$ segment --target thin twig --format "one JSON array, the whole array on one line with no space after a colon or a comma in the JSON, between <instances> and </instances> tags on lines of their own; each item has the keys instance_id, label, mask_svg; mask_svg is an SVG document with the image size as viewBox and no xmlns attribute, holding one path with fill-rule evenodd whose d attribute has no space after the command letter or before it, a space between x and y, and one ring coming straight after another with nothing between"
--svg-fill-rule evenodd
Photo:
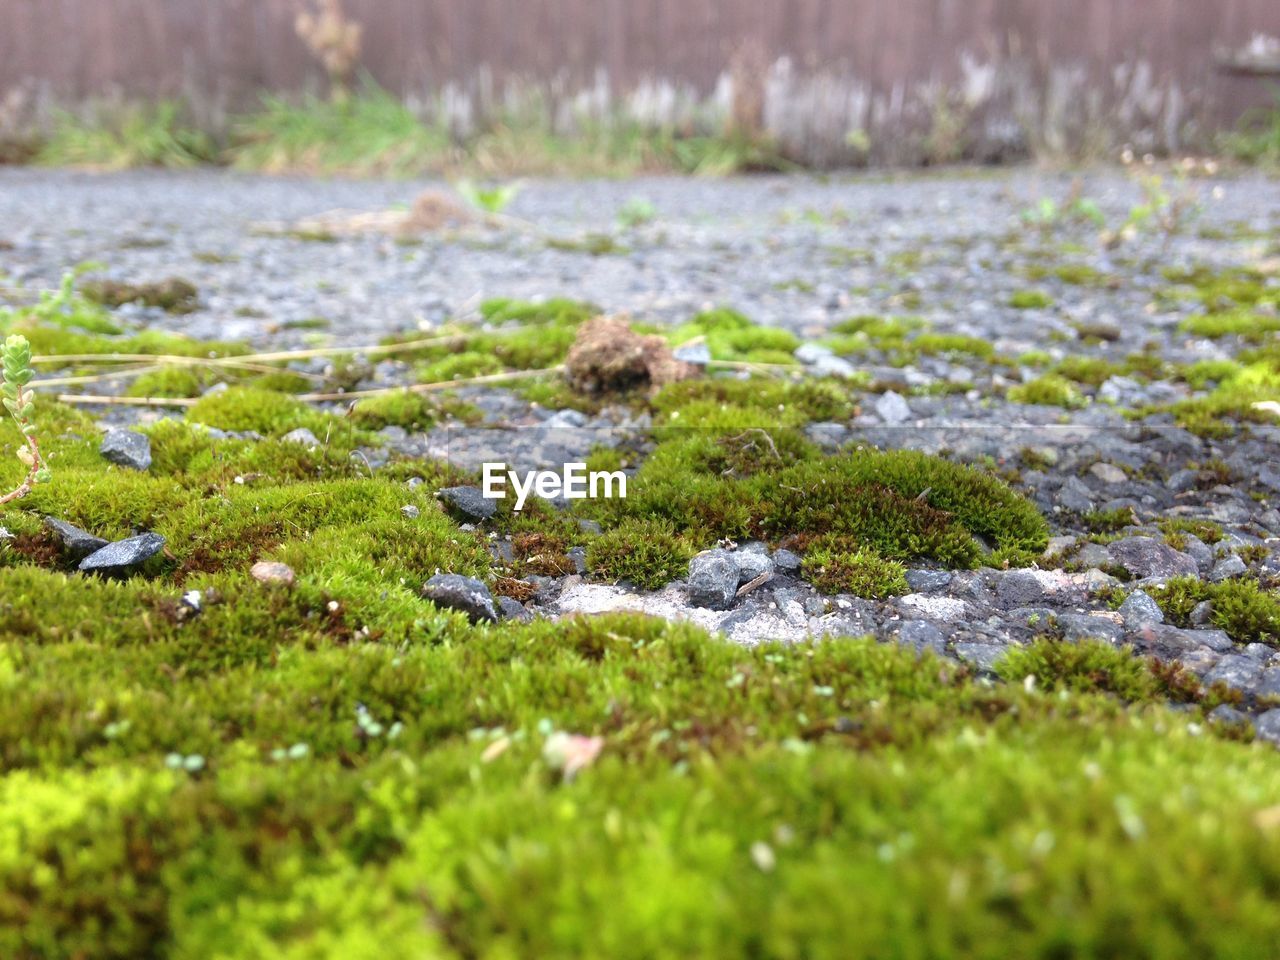
<instances>
[{"instance_id":1,"label":"thin twig","mask_svg":"<svg viewBox=\"0 0 1280 960\"><path fill-rule=\"evenodd\" d=\"M395 394L400 392L421 393L445 390L467 385L499 382L531 378L562 372L563 365L548 368L492 374L446 381L354 391L343 393L315 393L294 395L295 399L305 402L335 402ZM85 394L58 394L54 399L71 404L144 406L161 407L188 407L198 403L197 399L178 398L133 397Z\"/></svg>"}]
</instances>

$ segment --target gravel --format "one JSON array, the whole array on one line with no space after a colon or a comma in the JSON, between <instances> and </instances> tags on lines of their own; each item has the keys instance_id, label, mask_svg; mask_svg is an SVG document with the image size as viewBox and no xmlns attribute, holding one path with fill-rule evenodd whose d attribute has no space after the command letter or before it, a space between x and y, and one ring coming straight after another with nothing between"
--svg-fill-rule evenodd
<instances>
[{"instance_id":1,"label":"gravel","mask_svg":"<svg viewBox=\"0 0 1280 960\"><path fill-rule=\"evenodd\" d=\"M482 620L627 609L696 622L742 644L861 632L990 670L1005 650L1042 634L1125 645L1237 686L1261 737L1280 743L1280 710L1263 711L1256 697L1280 695L1280 665L1271 646L1238 644L1212 626L1212 606L1197 606L1186 623L1168 624L1148 592L1172 576L1280 578L1280 425L1258 423L1224 437L1198 437L1177 426L1170 414L1127 411L1196 395L1178 378L1124 373L1078 387L1087 404L1070 410L1009 402L1005 391L1046 368L943 353L899 361L874 349L838 354L824 340L850 316L917 315L937 333L962 335L991 345L1000 359L1043 350L1051 364L1076 356L1119 361L1149 349L1171 365L1231 357L1240 345L1189 337L1178 325L1204 305L1168 296L1164 268L1238 266L1246 254L1235 233L1268 234L1280 218L1280 182L1252 176L1188 182L1203 206L1193 227L1172 238L1143 233L1115 251L1098 244L1096 226L1064 224L1061 237L1028 230L1020 215L1044 196L1063 204L1076 183L1114 226L1143 198L1133 178L1119 172L984 171L965 176L693 179L528 183L508 213L536 229L477 228L467 235L429 234L412 246L369 234L322 244L280 234L281 225L331 209L376 210L407 203L427 182L314 181L212 172L96 174L0 168L0 240L7 243L0 296L55 287L64 271L83 261L104 261L108 277L137 282L182 275L199 286L199 309L179 316L130 305L117 312L123 321L203 338L245 340L256 348L361 347L394 335L425 335L449 322L475 323L483 299L573 297L659 325L684 323L693 313L721 303L797 336L799 373L844 377L860 408L853 417L807 425L808 439L827 452L864 446L923 451L999 469L1050 518L1055 543L1036 570L907 570L910 594L875 602L846 595L825 598L803 579L801 553L752 544L701 553L690 565L688 580L647 594L574 576L527 578L538 590L527 606L492 596L479 581L446 573L430 579L423 595ZM591 414L537 407L510 390L489 386L458 391L480 414L479 424L445 423L428 432L387 427L380 447L364 451L374 470L396 454L445 457L463 470L500 460L513 469L557 469L602 447L624 448L633 467L647 450L648 417L618 406ZM594 257L545 240L615 230L617 209L637 195L654 203L655 222L625 232L624 252ZM132 406L102 413L120 436L102 454L132 469L148 469L135 426L169 414ZM1067 241L1078 245L1069 258L1123 282L1092 285L1026 276L1030 266L1057 262ZM130 563L153 544L148 535L105 546L86 532L62 532L49 529L69 553L95 546ZM497 507L475 487L452 487L438 496L464 523L487 520ZM1224 537L1212 546L1188 532L1169 538L1160 523L1170 518L1216 523ZM369 387L410 383L410 364L377 357ZM1009 297L1034 285L1052 296L1048 309L1013 310ZM1114 512L1124 526L1099 532L1088 518L1097 510ZM741 598L735 592L767 571L773 577ZM318 438L303 429L285 438L315 446ZM705 364L706 344L694 344L686 358ZM1230 480L1205 470L1210 463L1229 466ZM819 225L797 212L832 213ZM1111 607L1118 587L1128 594L1117 612Z\"/></svg>"}]
</instances>

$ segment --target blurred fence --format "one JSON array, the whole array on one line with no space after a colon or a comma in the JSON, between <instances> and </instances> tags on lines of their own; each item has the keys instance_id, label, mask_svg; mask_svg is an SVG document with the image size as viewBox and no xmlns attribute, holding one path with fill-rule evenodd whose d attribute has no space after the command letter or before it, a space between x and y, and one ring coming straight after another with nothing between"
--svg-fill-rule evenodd
<instances>
[{"instance_id":1,"label":"blurred fence","mask_svg":"<svg viewBox=\"0 0 1280 960\"><path fill-rule=\"evenodd\" d=\"M1265 54L1267 37L1280 37L1279 0L345 0L348 13L365 27L363 66L378 82L464 131L505 112L535 111L562 129L588 116L630 115L656 123L715 125L746 95L759 96L763 123L795 154L818 164L865 157L901 162L993 157L1044 145L1054 149L1099 150L1127 141L1143 151L1192 147L1270 97L1266 81L1245 68L1222 66L1249 45ZM298 0L0 0L0 113L31 118L52 103L75 104L94 98L186 98L202 123L216 129L230 112L251 106L261 91L322 90L322 73L293 32Z\"/></svg>"}]
</instances>

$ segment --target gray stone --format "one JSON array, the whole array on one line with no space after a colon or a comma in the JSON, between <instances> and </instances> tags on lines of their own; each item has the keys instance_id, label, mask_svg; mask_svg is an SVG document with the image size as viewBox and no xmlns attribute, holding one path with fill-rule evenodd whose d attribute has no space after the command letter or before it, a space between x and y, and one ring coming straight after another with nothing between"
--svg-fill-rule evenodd
<instances>
[{"instance_id":1,"label":"gray stone","mask_svg":"<svg viewBox=\"0 0 1280 960\"><path fill-rule=\"evenodd\" d=\"M1162 624L1165 620L1164 614L1154 599L1143 590L1134 590L1118 608L1118 612L1123 619L1126 626L1132 629L1151 624Z\"/></svg>"},{"instance_id":2,"label":"gray stone","mask_svg":"<svg viewBox=\"0 0 1280 960\"><path fill-rule=\"evenodd\" d=\"M1211 582L1221 582L1247 573L1247 566L1242 558L1235 554L1229 554L1216 561L1208 577Z\"/></svg>"},{"instance_id":3,"label":"gray stone","mask_svg":"<svg viewBox=\"0 0 1280 960\"><path fill-rule=\"evenodd\" d=\"M1280 697L1280 667L1270 667L1260 672L1254 692L1259 697Z\"/></svg>"},{"instance_id":4,"label":"gray stone","mask_svg":"<svg viewBox=\"0 0 1280 960\"><path fill-rule=\"evenodd\" d=\"M280 437L282 442L287 443L300 444L309 447L316 447L320 445L320 441L310 429L306 428L297 428Z\"/></svg>"},{"instance_id":5,"label":"gray stone","mask_svg":"<svg viewBox=\"0 0 1280 960\"><path fill-rule=\"evenodd\" d=\"M510 597L500 596L496 600L498 613L501 619L522 622L532 621L533 616L522 604Z\"/></svg>"},{"instance_id":6,"label":"gray stone","mask_svg":"<svg viewBox=\"0 0 1280 960\"><path fill-rule=\"evenodd\" d=\"M1128 481L1128 475L1118 467L1113 464L1102 462L1097 462L1088 471L1103 483L1110 485L1120 484Z\"/></svg>"},{"instance_id":7,"label":"gray stone","mask_svg":"<svg viewBox=\"0 0 1280 960\"><path fill-rule=\"evenodd\" d=\"M427 581L422 590L422 596L439 606L464 612L473 623L484 621L495 621L498 616L491 593L485 584L476 579L457 574L436 574Z\"/></svg>"},{"instance_id":8,"label":"gray stone","mask_svg":"<svg viewBox=\"0 0 1280 960\"><path fill-rule=\"evenodd\" d=\"M953 648L960 660L975 667L980 671L993 674L996 665L1007 653L1008 647L999 644L977 643L956 643Z\"/></svg>"},{"instance_id":9,"label":"gray stone","mask_svg":"<svg viewBox=\"0 0 1280 960\"><path fill-rule=\"evenodd\" d=\"M896 640L903 645L919 650L929 649L941 654L945 648L945 638L940 629L932 623L922 620L908 620L901 623L895 635Z\"/></svg>"},{"instance_id":10,"label":"gray stone","mask_svg":"<svg viewBox=\"0 0 1280 960\"><path fill-rule=\"evenodd\" d=\"M439 490L436 494L437 498L456 513L472 520L487 520L493 517L497 510L496 501L484 497L480 488L475 486L456 486Z\"/></svg>"},{"instance_id":11,"label":"gray stone","mask_svg":"<svg viewBox=\"0 0 1280 960\"><path fill-rule=\"evenodd\" d=\"M831 348L817 343L810 342L801 345L794 352L795 359L803 364L810 365L814 364L825 358L833 357L834 353Z\"/></svg>"},{"instance_id":12,"label":"gray stone","mask_svg":"<svg viewBox=\"0 0 1280 960\"><path fill-rule=\"evenodd\" d=\"M295 571L290 567L282 562L258 561L250 568L250 575L259 582L266 584L277 584L285 586L292 586L296 579Z\"/></svg>"},{"instance_id":13,"label":"gray stone","mask_svg":"<svg viewBox=\"0 0 1280 960\"><path fill-rule=\"evenodd\" d=\"M1084 514L1094 509L1096 502L1090 488L1079 478L1071 475L1062 485L1058 492L1057 503L1064 509L1074 513Z\"/></svg>"},{"instance_id":14,"label":"gray stone","mask_svg":"<svg viewBox=\"0 0 1280 960\"><path fill-rule=\"evenodd\" d=\"M1107 617L1076 614L1062 614L1057 617L1057 622L1063 633L1064 640L1075 642L1092 639L1099 639L1118 644L1123 639L1124 629L1122 625Z\"/></svg>"},{"instance_id":15,"label":"gray stone","mask_svg":"<svg viewBox=\"0 0 1280 960\"><path fill-rule=\"evenodd\" d=\"M739 571L739 584L745 584L765 574L772 574L774 570L774 563L763 549L742 549L735 552L733 556Z\"/></svg>"},{"instance_id":16,"label":"gray stone","mask_svg":"<svg viewBox=\"0 0 1280 960\"><path fill-rule=\"evenodd\" d=\"M776 570L781 573L793 575L799 572L802 566L802 558L791 550L780 549L774 552L772 559Z\"/></svg>"},{"instance_id":17,"label":"gray stone","mask_svg":"<svg viewBox=\"0 0 1280 960\"><path fill-rule=\"evenodd\" d=\"M912 415L910 407L905 399L899 394L893 391L888 391L879 397L874 405L876 413L885 423L892 424L902 423L910 419Z\"/></svg>"},{"instance_id":18,"label":"gray stone","mask_svg":"<svg viewBox=\"0 0 1280 960\"><path fill-rule=\"evenodd\" d=\"M906 573L906 580L913 593L930 593L945 589L952 581L952 573L944 570L910 569Z\"/></svg>"},{"instance_id":19,"label":"gray stone","mask_svg":"<svg viewBox=\"0 0 1280 960\"><path fill-rule=\"evenodd\" d=\"M1006 607L1028 606L1037 603L1045 597L1045 588L1032 571L1019 569L1005 572L1000 574L996 589L997 599Z\"/></svg>"},{"instance_id":20,"label":"gray stone","mask_svg":"<svg viewBox=\"0 0 1280 960\"><path fill-rule=\"evenodd\" d=\"M113 463L133 470L144 471L148 470L152 461L150 442L146 435L129 430L113 429L106 433L100 445L100 452L103 457Z\"/></svg>"},{"instance_id":21,"label":"gray stone","mask_svg":"<svg viewBox=\"0 0 1280 960\"><path fill-rule=\"evenodd\" d=\"M1133 576L1141 578L1170 577L1184 575L1199 576L1199 569L1194 559L1153 538L1137 536L1115 541L1107 546L1107 551L1112 561L1122 567Z\"/></svg>"},{"instance_id":22,"label":"gray stone","mask_svg":"<svg viewBox=\"0 0 1280 960\"><path fill-rule=\"evenodd\" d=\"M1208 713L1207 718L1209 722L1223 726L1246 728L1252 726L1252 720L1247 714L1227 704L1220 704Z\"/></svg>"},{"instance_id":23,"label":"gray stone","mask_svg":"<svg viewBox=\"0 0 1280 960\"><path fill-rule=\"evenodd\" d=\"M1256 732L1259 739L1275 744L1280 745L1280 708L1276 708L1267 711L1256 718L1255 723Z\"/></svg>"},{"instance_id":24,"label":"gray stone","mask_svg":"<svg viewBox=\"0 0 1280 960\"><path fill-rule=\"evenodd\" d=\"M569 549L566 554L574 565L575 573L580 576L585 575L587 571L586 551L584 547L578 546Z\"/></svg>"},{"instance_id":25,"label":"gray stone","mask_svg":"<svg viewBox=\"0 0 1280 960\"><path fill-rule=\"evenodd\" d=\"M1190 556L1196 561L1199 572L1203 575L1209 572L1213 565L1215 560L1212 548L1194 535L1186 535L1183 552Z\"/></svg>"},{"instance_id":26,"label":"gray stone","mask_svg":"<svg viewBox=\"0 0 1280 960\"><path fill-rule=\"evenodd\" d=\"M1188 618L1190 623L1194 626L1203 626L1211 622L1213 615L1213 605L1211 600L1205 600L1196 604L1191 611Z\"/></svg>"},{"instance_id":27,"label":"gray stone","mask_svg":"<svg viewBox=\"0 0 1280 960\"><path fill-rule=\"evenodd\" d=\"M711 352L705 340L699 340L678 346L673 352L675 358L682 361L700 366L704 366L710 363L712 359Z\"/></svg>"},{"instance_id":28,"label":"gray stone","mask_svg":"<svg viewBox=\"0 0 1280 960\"><path fill-rule=\"evenodd\" d=\"M1248 692L1257 682L1262 672L1262 665L1255 659L1239 654L1230 654L1222 658L1204 677L1205 684L1210 685L1221 683L1229 688Z\"/></svg>"},{"instance_id":29,"label":"gray stone","mask_svg":"<svg viewBox=\"0 0 1280 960\"><path fill-rule=\"evenodd\" d=\"M1105 546L1094 543L1085 543L1074 557L1076 562L1086 569L1095 569L1100 568L1111 563L1111 557Z\"/></svg>"},{"instance_id":30,"label":"gray stone","mask_svg":"<svg viewBox=\"0 0 1280 960\"><path fill-rule=\"evenodd\" d=\"M166 543L164 536L151 532L142 534L111 543L90 554L80 561L78 568L82 571L109 574L125 573L140 565L161 551Z\"/></svg>"},{"instance_id":31,"label":"gray stone","mask_svg":"<svg viewBox=\"0 0 1280 960\"><path fill-rule=\"evenodd\" d=\"M420 508L413 504L406 504L401 507L401 514L409 519L416 519L420 517Z\"/></svg>"},{"instance_id":32,"label":"gray stone","mask_svg":"<svg viewBox=\"0 0 1280 960\"><path fill-rule=\"evenodd\" d=\"M91 534L67 522L51 517L46 517L44 523L58 539L67 555L78 561L108 545L109 541Z\"/></svg>"},{"instance_id":33,"label":"gray stone","mask_svg":"<svg viewBox=\"0 0 1280 960\"><path fill-rule=\"evenodd\" d=\"M739 581L739 567L734 555L724 550L717 549L702 552L694 557L690 563L688 579L688 592L690 603L697 606L718 610L728 610L733 604Z\"/></svg>"},{"instance_id":34,"label":"gray stone","mask_svg":"<svg viewBox=\"0 0 1280 960\"><path fill-rule=\"evenodd\" d=\"M847 379L856 376L856 369L852 363L839 357L829 356L821 358L814 363L811 368L814 374L820 377L837 377Z\"/></svg>"}]
</instances>

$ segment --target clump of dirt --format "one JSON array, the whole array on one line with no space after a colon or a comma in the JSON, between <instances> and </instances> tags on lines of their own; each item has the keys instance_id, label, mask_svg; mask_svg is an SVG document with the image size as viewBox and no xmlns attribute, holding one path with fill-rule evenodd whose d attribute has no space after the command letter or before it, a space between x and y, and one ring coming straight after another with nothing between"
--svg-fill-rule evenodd
<instances>
[{"instance_id":1,"label":"clump of dirt","mask_svg":"<svg viewBox=\"0 0 1280 960\"><path fill-rule=\"evenodd\" d=\"M465 226L475 221L475 214L455 198L440 190L425 190L415 198L407 212L395 210L367 211L334 210L298 221L291 225L273 224L260 226L264 231L304 238L335 238L373 234L385 234L399 239L410 238L451 227Z\"/></svg>"},{"instance_id":2,"label":"clump of dirt","mask_svg":"<svg viewBox=\"0 0 1280 960\"><path fill-rule=\"evenodd\" d=\"M636 334L623 317L601 316L587 322L581 327L565 361L565 377L571 388L580 393L595 395L645 388L652 390L671 383L696 377L700 371L699 367L675 358L669 344L661 336Z\"/></svg>"},{"instance_id":3,"label":"clump of dirt","mask_svg":"<svg viewBox=\"0 0 1280 960\"><path fill-rule=\"evenodd\" d=\"M399 227L399 232L403 234L435 231L448 226L465 225L474 219L472 212L446 193L436 190L425 190L414 199L409 212Z\"/></svg>"},{"instance_id":4,"label":"clump of dirt","mask_svg":"<svg viewBox=\"0 0 1280 960\"><path fill-rule=\"evenodd\" d=\"M157 282L147 283L129 283L105 279L88 281L80 285L80 292L89 300L113 308L129 303L139 302L149 307L159 307L170 313L178 314L191 312L197 307L198 290L195 285L180 277L171 277Z\"/></svg>"}]
</instances>

